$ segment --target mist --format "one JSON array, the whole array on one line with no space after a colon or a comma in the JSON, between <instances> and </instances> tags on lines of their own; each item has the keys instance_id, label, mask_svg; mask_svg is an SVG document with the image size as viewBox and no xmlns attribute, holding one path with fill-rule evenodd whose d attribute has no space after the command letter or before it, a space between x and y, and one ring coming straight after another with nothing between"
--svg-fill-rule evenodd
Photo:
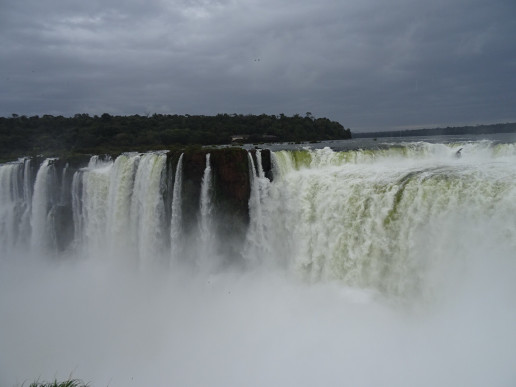
<instances>
[{"instance_id":1,"label":"mist","mask_svg":"<svg viewBox=\"0 0 516 387\"><path fill-rule=\"evenodd\" d=\"M383 296L372 289L355 289L336 282L308 284L279 269L232 270L203 276L185 268L145 273L93 260L61 262L28 260L2 261L0 273L0 309L3 317L0 338L2 343L0 385L10 386L40 380L80 378L94 386L189 385L322 385L449 386L506 386L516 380L516 332L516 312L514 305L516 267L508 251L492 251L486 256L483 251L449 269L439 268L439 278L442 285L431 300L412 299L404 302Z\"/></svg>"}]
</instances>

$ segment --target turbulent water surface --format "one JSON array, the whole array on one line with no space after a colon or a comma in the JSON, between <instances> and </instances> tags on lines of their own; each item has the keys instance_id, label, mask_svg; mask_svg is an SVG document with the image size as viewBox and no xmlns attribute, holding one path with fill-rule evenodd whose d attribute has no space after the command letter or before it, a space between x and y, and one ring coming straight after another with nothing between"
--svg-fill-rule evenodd
<instances>
[{"instance_id":1,"label":"turbulent water surface","mask_svg":"<svg viewBox=\"0 0 516 387\"><path fill-rule=\"evenodd\" d=\"M94 156L82 170L57 169L53 159L38 161L27 159L0 165L0 385L12 386L73 375L95 386L244 385L312 386L316 385L381 386L512 386L516 381L516 144L509 139L492 139L442 139L340 142L308 147L272 147L273 180L265 176L259 150L255 159L249 155L250 187L248 228L243 230L238 252L220 248L232 238L217 234L216 203L212 199L212 167L208 153L196 213L185 213L182 208L182 155L172 169L164 153L126 153L113 160ZM198 225L187 230L181 225L186 217ZM60 221L67 210L72 223L66 226Z\"/></svg>"}]
</instances>

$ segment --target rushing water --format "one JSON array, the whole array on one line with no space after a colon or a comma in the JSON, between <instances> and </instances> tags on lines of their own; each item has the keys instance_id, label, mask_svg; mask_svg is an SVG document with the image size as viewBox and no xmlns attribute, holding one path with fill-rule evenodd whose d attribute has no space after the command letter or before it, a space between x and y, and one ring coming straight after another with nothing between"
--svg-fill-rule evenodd
<instances>
[{"instance_id":1,"label":"rushing water","mask_svg":"<svg viewBox=\"0 0 516 387\"><path fill-rule=\"evenodd\" d=\"M263 210L264 203L268 195L268 189L271 183L265 176L261 161L261 153L258 149L256 156L257 161L255 165L252 155L248 154L249 171L251 190L249 201L250 224L248 230L247 235L245 257L249 260L257 262L263 259L262 258L271 254L267 249L268 245L266 239L265 221Z\"/></svg>"},{"instance_id":2,"label":"rushing water","mask_svg":"<svg viewBox=\"0 0 516 387\"><path fill-rule=\"evenodd\" d=\"M181 251L182 219L182 209L181 204L182 198L182 194L181 190L182 186L182 177L183 173L182 168L183 153L179 158L175 173L173 191L173 195L171 209L171 231L170 235L171 241L171 260L177 263L180 258Z\"/></svg>"},{"instance_id":3,"label":"rushing water","mask_svg":"<svg viewBox=\"0 0 516 387\"><path fill-rule=\"evenodd\" d=\"M88 165L72 174L67 166L58 175L54 160L43 160L32 177L30 159L0 165L0 312L0 385L13 386L39 379L79 377L95 386L242 385L459 386L511 386L516 382L516 144L509 138L485 138L359 140L293 147L272 147L273 181L264 174L260 150L248 157L250 174L249 223L240 254L224 259L215 256L215 245L225 243L215 229L212 166L207 154L197 213L182 213L183 155L169 174L165 153L124 154L112 161L93 156ZM60 216L69 201L72 222L71 243L59 250ZM187 236L180 220L188 216L199 224Z\"/></svg>"},{"instance_id":4,"label":"rushing water","mask_svg":"<svg viewBox=\"0 0 516 387\"><path fill-rule=\"evenodd\" d=\"M206 156L206 164L201 184L201 190L199 212L199 237L198 242L199 246L198 255L196 260L199 267L203 269L207 267L211 269L211 261L217 258L213 256L213 237L212 214L213 210L212 195L212 173L210 161L210 152Z\"/></svg>"}]
</instances>

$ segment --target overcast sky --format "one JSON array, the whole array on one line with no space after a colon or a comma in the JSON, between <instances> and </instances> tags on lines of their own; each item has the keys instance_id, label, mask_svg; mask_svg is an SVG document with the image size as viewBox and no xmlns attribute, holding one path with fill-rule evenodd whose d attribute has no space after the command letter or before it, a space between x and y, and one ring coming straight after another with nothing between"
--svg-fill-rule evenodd
<instances>
[{"instance_id":1,"label":"overcast sky","mask_svg":"<svg viewBox=\"0 0 516 387\"><path fill-rule=\"evenodd\" d=\"M0 116L47 114L71 116L76 113L145 114L159 113L208 115L220 113L312 114L338 121L353 131L363 131L516 121L516 0L509 0L137 0L0 0Z\"/></svg>"}]
</instances>

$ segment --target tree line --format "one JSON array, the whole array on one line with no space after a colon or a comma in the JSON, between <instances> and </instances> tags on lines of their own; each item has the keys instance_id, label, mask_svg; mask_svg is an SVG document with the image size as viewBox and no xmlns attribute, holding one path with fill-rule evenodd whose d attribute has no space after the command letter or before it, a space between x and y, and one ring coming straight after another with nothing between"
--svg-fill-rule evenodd
<instances>
[{"instance_id":1,"label":"tree line","mask_svg":"<svg viewBox=\"0 0 516 387\"><path fill-rule=\"evenodd\" d=\"M369 132L357 133L352 134L356 138L394 137L406 137L429 136L452 135L457 135L476 134L478 135L496 133L516 133L516 123L499 123L497 124L484 124L472 126L438 128L426 129L413 129L398 131Z\"/></svg>"},{"instance_id":2,"label":"tree line","mask_svg":"<svg viewBox=\"0 0 516 387\"><path fill-rule=\"evenodd\" d=\"M218 114L217 116L164 114L119 116L105 113L100 116L85 114L77 114L72 117L46 115L40 116L28 116L14 114L10 117L0 117L0 158L5 159L13 156L69 152L78 153L108 153L133 150L138 151L157 149L165 149L190 145L213 145L228 144L237 139L244 142L296 142L347 139L351 138L350 129L345 129L340 123L324 118L315 118L308 112L305 116L265 115Z\"/></svg>"}]
</instances>

